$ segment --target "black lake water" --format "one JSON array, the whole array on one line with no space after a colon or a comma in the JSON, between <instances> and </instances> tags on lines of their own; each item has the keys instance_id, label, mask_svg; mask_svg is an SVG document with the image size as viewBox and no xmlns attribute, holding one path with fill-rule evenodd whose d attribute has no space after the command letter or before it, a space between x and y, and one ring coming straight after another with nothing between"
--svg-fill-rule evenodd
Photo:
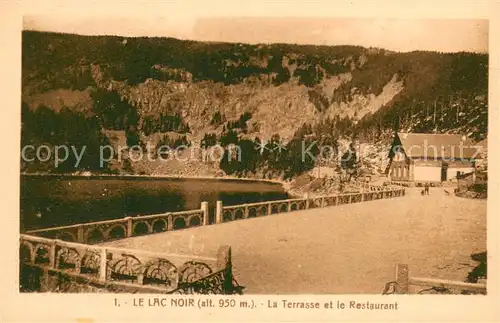
<instances>
[{"instance_id":1,"label":"black lake water","mask_svg":"<svg viewBox=\"0 0 500 323\"><path fill-rule=\"evenodd\" d=\"M119 218L127 216L144 215L176 211L199 209L202 201L209 202L212 223L215 205L217 200L221 200L224 205L231 205L272 200L285 199L289 197L281 185L267 182L213 179L127 178L55 176L21 176L21 197L20 201L21 221L21 229L27 230L39 228Z\"/></svg>"}]
</instances>

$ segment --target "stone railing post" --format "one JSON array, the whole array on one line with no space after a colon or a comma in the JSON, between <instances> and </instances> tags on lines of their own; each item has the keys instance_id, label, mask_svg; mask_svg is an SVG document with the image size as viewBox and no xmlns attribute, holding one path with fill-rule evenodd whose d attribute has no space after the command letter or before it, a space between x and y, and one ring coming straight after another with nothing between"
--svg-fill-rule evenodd
<instances>
[{"instance_id":1,"label":"stone railing post","mask_svg":"<svg viewBox=\"0 0 500 323\"><path fill-rule=\"evenodd\" d=\"M129 216L125 218L127 221L127 237L132 237L133 233L133 226L132 217Z\"/></svg>"},{"instance_id":2,"label":"stone railing post","mask_svg":"<svg viewBox=\"0 0 500 323\"><path fill-rule=\"evenodd\" d=\"M352 194L349 194L348 204L351 204L352 198Z\"/></svg>"},{"instance_id":3,"label":"stone railing post","mask_svg":"<svg viewBox=\"0 0 500 323\"><path fill-rule=\"evenodd\" d=\"M216 202L216 206L215 223L217 224L222 223L223 217L222 218L223 210L223 202L219 200Z\"/></svg>"},{"instance_id":4,"label":"stone railing post","mask_svg":"<svg viewBox=\"0 0 500 323\"><path fill-rule=\"evenodd\" d=\"M306 193L305 196L305 209L309 209L310 202L309 198L309 194Z\"/></svg>"},{"instance_id":5,"label":"stone railing post","mask_svg":"<svg viewBox=\"0 0 500 323\"><path fill-rule=\"evenodd\" d=\"M224 278L222 288L223 294L233 294L233 284L232 267L231 250L230 246L221 246L218 251L217 258L217 271L223 270L223 274Z\"/></svg>"},{"instance_id":6,"label":"stone railing post","mask_svg":"<svg viewBox=\"0 0 500 323\"><path fill-rule=\"evenodd\" d=\"M409 292L409 270L408 265L404 264L398 264L396 267L396 280L395 293L398 294L408 294Z\"/></svg>"},{"instance_id":7,"label":"stone railing post","mask_svg":"<svg viewBox=\"0 0 500 323\"><path fill-rule=\"evenodd\" d=\"M100 258L99 275L99 279L101 282L105 282L107 278L107 252L105 248L102 248L100 252Z\"/></svg>"},{"instance_id":8,"label":"stone railing post","mask_svg":"<svg viewBox=\"0 0 500 323\"><path fill-rule=\"evenodd\" d=\"M77 242L80 243L85 243L84 238L85 240L84 233L84 228L81 224L79 227L78 225L77 232Z\"/></svg>"},{"instance_id":9,"label":"stone railing post","mask_svg":"<svg viewBox=\"0 0 500 323\"><path fill-rule=\"evenodd\" d=\"M289 200L288 203L287 208L287 212L291 212L292 210L292 204Z\"/></svg>"},{"instance_id":10,"label":"stone railing post","mask_svg":"<svg viewBox=\"0 0 500 323\"><path fill-rule=\"evenodd\" d=\"M244 208L244 219L247 219L249 216L249 209L247 205L245 205Z\"/></svg>"},{"instance_id":11,"label":"stone railing post","mask_svg":"<svg viewBox=\"0 0 500 323\"><path fill-rule=\"evenodd\" d=\"M321 197L320 207L325 207L325 197Z\"/></svg>"},{"instance_id":12,"label":"stone railing post","mask_svg":"<svg viewBox=\"0 0 500 323\"><path fill-rule=\"evenodd\" d=\"M209 223L209 215L208 202L201 202L201 208L203 215L203 225L208 225Z\"/></svg>"},{"instance_id":13,"label":"stone railing post","mask_svg":"<svg viewBox=\"0 0 500 323\"><path fill-rule=\"evenodd\" d=\"M173 229L173 217L171 213L169 215L168 213L167 220L167 231L172 231Z\"/></svg>"},{"instance_id":14,"label":"stone railing post","mask_svg":"<svg viewBox=\"0 0 500 323\"><path fill-rule=\"evenodd\" d=\"M81 274L81 271L82 259L79 259L76 264L75 269L75 273L77 274Z\"/></svg>"},{"instance_id":15,"label":"stone railing post","mask_svg":"<svg viewBox=\"0 0 500 323\"><path fill-rule=\"evenodd\" d=\"M363 191L361 194L361 201L362 203L365 199L365 194Z\"/></svg>"},{"instance_id":16,"label":"stone railing post","mask_svg":"<svg viewBox=\"0 0 500 323\"><path fill-rule=\"evenodd\" d=\"M272 203L270 202L269 201L267 211L267 215L271 215L272 213Z\"/></svg>"},{"instance_id":17,"label":"stone railing post","mask_svg":"<svg viewBox=\"0 0 500 323\"><path fill-rule=\"evenodd\" d=\"M56 252L57 242L60 241L56 239L51 241L49 253L49 264L50 268L56 268Z\"/></svg>"},{"instance_id":18,"label":"stone railing post","mask_svg":"<svg viewBox=\"0 0 500 323\"><path fill-rule=\"evenodd\" d=\"M143 285L144 279L144 274L143 272L139 272L137 276L137 284L142 285Z\"/></svg>"}]
</instances>

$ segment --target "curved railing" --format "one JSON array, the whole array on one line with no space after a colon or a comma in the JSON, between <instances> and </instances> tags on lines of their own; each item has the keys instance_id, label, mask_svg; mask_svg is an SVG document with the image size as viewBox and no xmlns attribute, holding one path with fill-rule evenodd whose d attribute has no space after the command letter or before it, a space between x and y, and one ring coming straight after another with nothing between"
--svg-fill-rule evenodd
<instances>
[{"instance_id":1,"label":"curved railing","mask_svg":"<svg viewBox=\"0 0 500 323\"><path fill-rule=\"evenodd\" d=\"M192 227L209 224L208 203L203 201L200 209L196 210L148 215L70 225L27 231L27 234L73 242L92 244L113 240ZM383 186L365 186L365 192L290 199L269 201L228 206L223 206L222 201L217 201L215 223L219 223L268 215L317 208L370 201L402 196L406 193L404 188L394 188Z\"/></svg>"},{"instance_id":2,"label":"curved railing","mask_svg":"<svg viewBox=\"0 0 500 323\"><path fill-rule=\"evenodd\" d=\"M92 222L27 231L27 234L73 242L92 244L112 240L148 234L168 231L208 224L208 202L203 202L200 209L195 210L131 217L102 221Z\"/></svg>"},{"instance_id":3,"label":"curved railing","mask_svg":"<svg viewBox=\"0 0 500 323\"><path fill-rule=\"evenodd\" d=\"M84 285L98 285L103 290L117 290L121 287L128 291L132 289L166 293L175 293L180 290L195 292L201 281L210 281L212 284L205 284L205 292L210 293L212 287L212 293L227 293L232 283L231 260L230 248L226 246L220 248L217 257L203 257L187 255L169 254L100 246L94 246L26 235L22 234L20 238L20 261L23 266L41 268L46 274L44 286L40 286L40 291L46 291L79 292L78 287ZM59 278L50 279L48 272ZM60 275L73 278L60 279ZM85 282L79 285L77 280Z\"/></svg>"},{"instance_id":4,"label":"curved railing","mask_svg":"<svg viewBox=\"0 0 500 323\"><path fill-rule=\"evenodd\" d=\"M196 210L149 215L55 227L29 231L20 237L20 261L24 268L36 268L27 281L39 281L43 277L45 291L81 292L83 287L99 286L97 290L157 292L166 293L230 293L234 290L229 247L222 248L216 258L168 254L92 245L104 241L209 224L208 202L202 202L200 209ZM368 189L364 192L301 198L253 203L223 207L222 201L217 201L216 214L216 223L288 212L397 197L405 195L405 189L384 187L375 189ZM74 281L83 281L80 285Z\"/></svg>"},{"instance_id":5,"label":"curved railing","mask_svg":"<svg viewBox=\"0 0 500 323\"><path fill-rule=\"evenodd\" d=\"M384 199L403 196L405 195L405 189L398 188L378 187L365 192L313 197L290 199L244 204L229 206L223 206L222 201L217 201L216 214L216 223L219 223L268 215L291 212L295 211L332 206Z\"/></svg>"}]
</instances>

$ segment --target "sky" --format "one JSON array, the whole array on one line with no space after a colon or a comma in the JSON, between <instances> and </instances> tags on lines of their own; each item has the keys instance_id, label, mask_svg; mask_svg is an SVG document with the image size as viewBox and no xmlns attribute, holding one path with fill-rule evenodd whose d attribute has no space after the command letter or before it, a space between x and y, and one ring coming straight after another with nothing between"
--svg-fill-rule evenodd
<instances>
[{"instance_id":1,"label":"sky","mask_svg":"<svg viewBox=\"0 0 500 323\"><path fill-rule=\"evenodd\" d=\"M115 35L127 37L143 36L170 37L195 40L252 43L285 43L331 45L360 45L366 47L376 47L403 52L418 50L431 50L445 52L467 51L474 52L488 52L488 20L470 19L415 19L371 18L332 18L320 17L316 18L262 17L221 18L197 17L179 14L174 15L151 17L94 17L59 15L45 15L25 16L23 20L23 28L29 30L53 31L86 35Z\"/></svg>"}]
</instances>

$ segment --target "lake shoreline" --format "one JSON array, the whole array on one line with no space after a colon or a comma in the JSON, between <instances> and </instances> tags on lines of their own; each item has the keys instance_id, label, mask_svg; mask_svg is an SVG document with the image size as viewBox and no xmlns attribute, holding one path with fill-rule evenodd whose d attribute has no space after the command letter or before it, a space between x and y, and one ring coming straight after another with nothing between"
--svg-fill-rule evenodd
<instances>
[{"instance_id":1,"label":"lake shoreline","mask_svg":"<svg viewBox=\"0 0 500 323\"><path fill-rule=\"evenodd\" d=\"M287 194L292 198L302 197L302 194L299 193L292 190L290 182L276 179L243 178L231 176L222 176L218 177L214 176L187 176L155 175L125 175L103 174L79 174L35 173L20 173L21 176L39 178L48 177L52 177L69 179L73 178L78 179L96 180L110 178L128 180L162 180L166 179L171 180L213 180L217 181L219 180L229 182L242 182L244 181L250 183L265 183L275 185L280 185Z\"/></svg>"},{"instance_id":2,"label":"lake shoreline","mask_svg":"<svg viewBox=\"0 0 500 323\"><path fill-rule=\"evenodd\" d=\"M142 215L151 215L172 212L199 210L202 202L208 202L210 218L214 217L217 200L228 206L241 204L284 200L292 198L283 185L275 181L252 179L198 177L194 176L189 177L97 174L64 174L20 173L21 191L21 219L24 229L29 230L55 226L60 226Z\"/></svg>"}]
</instances>

